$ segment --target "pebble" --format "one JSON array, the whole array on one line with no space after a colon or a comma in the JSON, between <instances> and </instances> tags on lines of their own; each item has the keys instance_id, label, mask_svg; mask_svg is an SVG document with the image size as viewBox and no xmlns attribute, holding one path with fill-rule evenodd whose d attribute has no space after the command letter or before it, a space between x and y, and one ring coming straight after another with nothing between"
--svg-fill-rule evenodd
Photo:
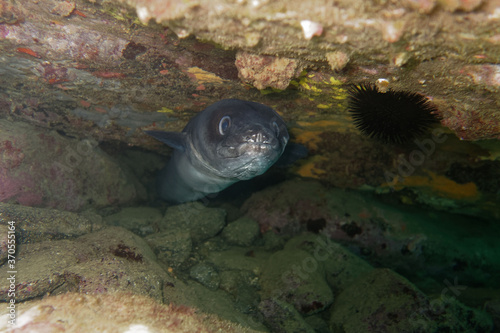
<instances>
[{"instance_id":1,"label":"pebble","mask_svg":"<svg viewBox=\"0 0 500 333\"><path fill-rule=\"evenodd\" d=\"M163 218L160 224L160 231L166 231L174 229L189 230L193 244L198 244L216 235L224 228L225 224L226 214L225 210L218 208L208 208L198 202L192 202L188 203L172 206L167 209Z\"/></svg>"},{"instance_id":2,"label":"pebble","mask_svg":"<svg viewBox=\"0 0 500 333\"><path fill-rule=\"evenodd\" d=\"M262 268L262 272L260 281L262 286L262 296L264 299L269 298L277 298L293 305L300 313L309 315L323 310L332 303L334 298L332 291L324 279L325 273L322 264L307 252L300 250L288 249L275 252L269 259L266 265Z\"/></svg>"},{"instance_id":3,"label":"pebble","mask_svg":"<svg viewBox=\"0 0 500 333\"><path fill-rule=\"evenodd\" d=\"M248 217L244 216L233 222L227 225L223 230L222 235L226 242L232 245L241 246L247 246L251 245L260 233L258 223L254 220Z\"/></svg>"},{"instance_id":4,"label":"pebble","mask_svg":"<svg viewBox=\"0 0 500 333\"><path fill-rule=\"evenodd\" d=\"M100 215L87 211L80 214L61 210L46 208L36 208L12 204L0 203L0 225L6 225L10 221L14 221L16 230L16 243L31 243L49 240L53 240L77 237L91 232L99 230L103 227Z\"/></svg>"},{"instance_id":5,"label":"pebble","mask_svg":"<svg viewBox=\"0 0 500 333\"><path fill-rule=\"evenodd\" d=\"M211 290L218 290L220 283L220 277L216 270L213 266L206 263L199 263L191 268L190 273L190 277L203 285L207 288Z\"/></svg>"},{"instance_id":6,"label":"pebble","mask_svg":"<svg viewBox=\"0 0 500 333\"><path fill-rule=\"evenodd\" d=\"M347 333L368 332L374 327L384 327L383 332L400 332L407 331L410 327L412 332L491 332L492 326L491 318L479 311L471 309L459 303L451 292L445 292L445 298L441 297L430 301L424 294L405 278L389 269L383 268L377 268L359 278L338 295L331 308L330 329L335 332L340 331ZM468 318L464 321L464 313Z\"/></svg>"},{"instance_id":7,"label":"pebble","mask_svg":"<svg viewBox=\"0 0 500 333\"><path fill-rule=\"evenodd\" d=\"M163 285L174 280L156 263L155 255L143 239L123 228L115 227L110 227L105 229L73 239L52 240L29 244L21 244L17 246L16 263L16 301L20 302L25 300L43 296L49 293L58 294L67 292L96 293L123 291L149 296L159 301L163 299ZM8 301L9 284L7 279L9 267L3 264L0 268L0 301Z\"/></svg>"},{"instance_id":8,"label":"pebble","mask_svg":"<svg viewBox=\"0 0 500 333\"><path fill-rule=\"evenodd\" d=\"M105 217L105 222L109 225L120 226L129 230L142 237L152 234L159 223L162 219L162 215L160 210L152 207L128 207L115 214Z\"/></svg>"},{"instance_id":9,"label":"pebble","mask_svg":"<svg viewBox=\"0 0 500 333\"><path fill-rule=\"evenodd\" d=\"M174 230L153 234L145 238L146 241L151 247L157 256L158 260L169 267L178 267L188 258L192 250L192 240L189 231L174 229Z\"/></svg>"}]
</instances>

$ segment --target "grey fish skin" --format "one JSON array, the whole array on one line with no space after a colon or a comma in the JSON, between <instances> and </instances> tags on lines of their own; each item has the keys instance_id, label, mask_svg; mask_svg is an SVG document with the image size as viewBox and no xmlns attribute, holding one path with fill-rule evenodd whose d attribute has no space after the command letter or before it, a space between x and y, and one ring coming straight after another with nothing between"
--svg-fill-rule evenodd
<instances>
[{"instance_id":1,"label":"grey fish skin","mask_svg":"<svg viewBox=\"0 0 500 333\"><path fill-rule=\"evenodd\" d=\"M160 173L158 179L158 188L160 197L167 201L178 203L193 201L212 193L216 193L241 180L247 180L262 174L279 159L285 148L289 138L286 126L283 120L273 109L258 103L234 99L225 99L211 105L191 119L182 132L145 131L144 132L175 149L170 160Z\"/></svg>"}]
</instances>

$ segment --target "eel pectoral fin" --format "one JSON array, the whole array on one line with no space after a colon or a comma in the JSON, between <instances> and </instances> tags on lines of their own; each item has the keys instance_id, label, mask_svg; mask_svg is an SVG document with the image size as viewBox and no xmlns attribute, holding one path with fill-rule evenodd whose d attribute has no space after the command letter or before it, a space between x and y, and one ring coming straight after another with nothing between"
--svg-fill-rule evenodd
<instances>
[{"instance_id":1,"label":"eel pectoral fin","mask_svg":"<svg viewBox=\"0 0 500 333\"><path fill-rule=\"evenodd\" d=\"M151 136L169 146L177 150L185 151L187 144L187 134L183 132L173 132L153 131L145 131L145 133Z\"/></svg>"},{"instance_id":2,"label":"eel pectoral fin","mask_svg":"<svg viewBox=\"0 0 500 333\"><path fill-rule=\"evenodd\" d=\"M296 161L303 158L307 157L309 153L307 147L301 144L295 143L288 143L284 151L278 160L274 165L278 167L288 167Z\"/></svg>"}]
</instances>

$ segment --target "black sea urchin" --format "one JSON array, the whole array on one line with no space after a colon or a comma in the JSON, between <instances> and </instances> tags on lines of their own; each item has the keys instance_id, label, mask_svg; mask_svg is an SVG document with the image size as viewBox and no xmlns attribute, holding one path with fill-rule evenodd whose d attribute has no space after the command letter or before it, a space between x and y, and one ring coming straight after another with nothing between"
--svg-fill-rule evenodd
<instances>
[{"instance_id":1,"label":"black sea urchin","mask_svg":"<svg viewBox=\"0 0 500 333\"><path fill-rule=\"evenodd\" d=\"M353 117L354 123L361 132L370 137L388 143L404 143L413 140L425 132L429 127L433 123L437 120L434 114L437 110L435 106L424 96L417 93L405 91L395 91L390 89L384 93L379 91L376 86L369 84L353 85L349 90L349 111Z\"/></svg>"}]
</instances>

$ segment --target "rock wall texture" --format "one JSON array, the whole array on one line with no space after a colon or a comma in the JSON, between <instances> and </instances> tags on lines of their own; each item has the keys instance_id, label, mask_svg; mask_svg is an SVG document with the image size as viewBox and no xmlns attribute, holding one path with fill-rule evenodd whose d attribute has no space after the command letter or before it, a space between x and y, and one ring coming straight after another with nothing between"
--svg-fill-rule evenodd
<instances>
[{"instance_id":1,"label":"rock wall texture","mask_svg":"<svg viewBox=\"0 0 500 333\"><path fill-rule=\"evenodd\" d=\"M134 10L115 1L72 1L42 0L34 2L25 0L16 2L2 1L0 68L8 80L4 82L3 110L31 120L53 125L62 122L73 128L93 124L101 128L115 126L131 135L139 127L163 124L180 116L179 111L213 102L223 97L242 95L260 99L240 85L240 79L260 89L268 87L282 89L295 86L306 95L317 92L316 100L329 103L306 103L312 113L328 111L342 114L335 102L342 98L325 89L332 83L343 84L387 78L395 88L413 90L429 96L440 106L444 124L465 140L497 138L499 133L498 103L500 44L500 4L498 0L369 2L358 1L203 1L127 0ZM286 118L295 119L295 111L274 100L282 109ZM305 70L309 75L294 81ZM70 123L79 119L85 123Z\"/></svg>"},{"instance_id":2,"label":"rock wall texture","mask_svg":"<svg viewBox=\"0 0 500 333\"><path fill-rule=\"evenodd\" d=\"M0 162L0 201L5 202L17 203L28 206L39 206L59 208L64 210L73 211L93 207L103 207L111 205L118 205L145 198L145 189L132 174L128 173L113 159L97 147L98 143L92 139L77 140L43 128L38 128L25 123L0 120L0 153L2 158Z\"/></svg>"},{"instance_id":3,"label":"rock wall texture","mask_svg":"<svg viewBox=\"0 0 500 333\"><path fill-rule=\"evenodd\" d=\"M168 152L161 144L146 136L141 130L181 130L188 120L208 105L223 98L238 98L257 101L271 106L281 113L288 125L293 139L307 146L311 156L294 172L302 176L317 178L330 185L351 188L367 186L380 192L397 191L403 200L451 207L464 198L473 206L480 200L491 203L498 190L497 176L499 149L496 141L500 136L500 0L329 1L325 0L308 1L142 0L114 1L0 0L0 117L33 124L79 140L90 138L98 142ZM365 139L354 127L346 107L349 85L362 82L374 83L383 78L390 89L411 91L425 95L437 106L446 142L434 142L435 149L415 153L425 158L412 166L411 157L421 146L391 146ZM22 203L40 203L40 194L16 194ZM402 192L409 189L412 194L403 198ZM127 189L124 198L133 198ZM0 150L10 151L8 144Z\"/></svg>"},{"instance_id":4,"label":"rock wall texture","mask_svg":"<svg viewBox=\"0 0 500 333\"><path fill-rule=\"evenodd\" d=\"M385 77L397 82L394 86L419 91L434 98L441 107L444 118L443 123L465 139L497 138L499 132L498 97L490 93L499 89L498 65L500 46L500 3L496 1L396 1L392 2L319 0L313 1L202 1L128 0L136 8L138 16L144 23L152 19L170 27L181 38L193 35L200 39L212 41L226 48L241 50L236 57L240 78L260 89L267 87L285 89L293 77L304 68L316 69L325 74L345 69L342 77L344 81L374 80L378 77ZM268 74L249 74L249 68L258 66ZM476 93L466 93L472 88Z\"/></svg>"}]
</instances>

